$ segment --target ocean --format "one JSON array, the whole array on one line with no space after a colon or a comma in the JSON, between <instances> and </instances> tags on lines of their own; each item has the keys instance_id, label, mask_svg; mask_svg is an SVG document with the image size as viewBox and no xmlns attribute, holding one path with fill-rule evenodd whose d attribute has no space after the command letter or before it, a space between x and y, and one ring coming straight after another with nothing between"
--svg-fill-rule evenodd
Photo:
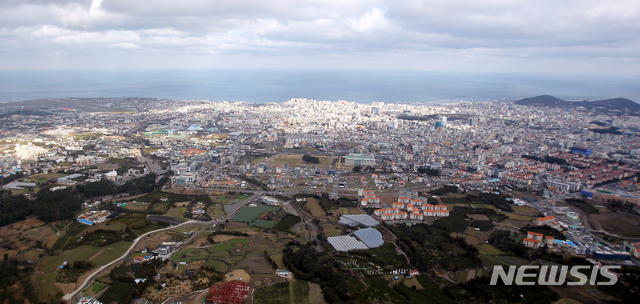
<instances>
[{"instance_id":1,"label":"ocean","mask_svg":"<svg viewBox=\"0 0 640 304\"><path fill-rule=\"evenodd\" d=\"M596 100L619 97L624 97L640 103L640 76L608 76L564 74L438 72L407 70L339 70L317 69L112 69L86 70L0 70L0 102L10 102L46 98L79 97L150 97L164 99L184 100L199 99L221 101L244 101L254 103L281 102L297 97L325 100L344 100L362 103L379 102L443 102L497 100L512 100L546 94L567 100Z\"/></svg>"}]
</instances>

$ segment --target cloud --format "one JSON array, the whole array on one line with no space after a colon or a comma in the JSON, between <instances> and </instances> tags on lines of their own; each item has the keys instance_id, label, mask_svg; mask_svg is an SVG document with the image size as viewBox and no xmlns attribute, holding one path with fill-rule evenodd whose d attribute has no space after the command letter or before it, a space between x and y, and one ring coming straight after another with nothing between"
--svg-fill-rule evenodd
<instances>
[{"instance_id":1,"label":"cloud","mask_svg":"<svg viewBox=\"0 0 640 304\"><path fill-rule=\"evenodd\" d=\"M493 62L488 68L513 70L529 68L537 62L553 62L568 69L590 67L589 60L623 61L629 67L640 68L640 2L636 0L567 0L563 1L493 0L478 1L462 0L247 0L225 1L195 0L74 0L54 1L34 0L0 1L0 43L6 47L0 50L0 63L11 59L12 54L21 52L35 56L53 52L73 59L74 54L82 52L88 59L93 55L97 64L114 49L127 49L123 56L144 57L149 54L166 59L155 63L161 65L178 65L185 58L208 58L213 54L220 58L246 58L234 62L260 62L265 66L281 66L286 58L295 58L301 66L326 66L343 67L345 63L366 62L373 67L387 67L395 63L416 68L453 65L458 66L461 60L474 69L486 66L483 62Z\"/></svg>"}]
</instances>

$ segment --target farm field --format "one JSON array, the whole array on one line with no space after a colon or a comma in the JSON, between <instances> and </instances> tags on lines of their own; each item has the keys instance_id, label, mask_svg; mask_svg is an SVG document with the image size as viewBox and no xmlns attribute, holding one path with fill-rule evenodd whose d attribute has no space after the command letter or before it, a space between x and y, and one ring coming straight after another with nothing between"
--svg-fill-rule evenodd
<instances>
[{"instance_id":1,"label":"farm field","mask_svg":"<svg viewBox=\"0 0 640 304\"><path fill-rule=\"evenodd\" d=\"M94 257L91 260L95 266L103 266L116 259L123 255L128 249L131 246L132 242L118 242L113 244L106 246Z\"/></svg>"},{"instance_id":2,"label":"farm field","mask_svg":"<svg viewBox=\"0 0 640 304\"><path fill-rule=\"evenodd\" d=\"M281 282L283 283L278 283L269 288L258 289L255 293L255 304L273 304L292 303L290 297L289 282Z\"/></svg>"},{"instance_id":3,"label":"farm field","mask_svg":"<svg viewBox=\"0 0 640 304\"><path fill-rule=\"evenodd\" d=\"M259 205L255 207L245 207L235 214L233 221L236 222L251 223L255 221L262 212L269 211L275 211L280 209L280 207L271 206L263 205Z\"/></svg>"},{"instance_id":4,"label":"farm field","mask_svg":"<svg viewBox=\"0 0 640 304\"><path fill-rule=\"evenodd\" d=\"M171 262L172 261L176 263L183 262L191 262L197 260L208 260L209 255L206 249L196 248L192 248L190 249L185 249L175 252L171 258Z\"/></svg>"},{"instance_id":5,"label":"farm field","mask_svg":"<svg viewBox=\"0 0 640 304\"><path fill-rule=\"evenodd\" d=\"M248 242L248 240L244 239L233 239L223 243L221 243L215 244L207 248L207 252L208 251L212 253L224 251L227 251L234 248L240 248L245 247L245 246ZM234 244L241 244L244 246L234 246Z\"/></svg>"},{"instance_id":6,"label":"farm field","mask_svg":"<svg viewBox=\"0 0 640 304\"><path fill-rule=\"evenodd\" d=\"M123 231L126 229L126 224L122 223L118 223L110 225L109 225L103 228L105 230Z\"/></svg>"},{"instance_id":7,"label":"farm field","mask_svg":"<svg viewBox=\"0 0 640 304\"><path fill-rule=\"evenodd\" d=\"M540 212L536 208L528 206L518 206L516 205L511 208L515 211L524 213L528 213L534 216L538 214Z\"/></svg>"},{"instance_id":8,"label":"farm field","mask_svg":"<svg viewBox=\"0 0 640 304\"><path fill-rule=\"evenodd\" d=\"M252 224L254 226L262 228L271 228L278 223L276 221L272 221L260 219L256 219Z\"/></svg>"},{"instance_id":9,"label":"farm field","mask_svg":"<svg viewBox=\"0 0 640 304\"><path fill-rule=\"evenodd\" d=\"M149 203L135 202L128 202L126 207L123 208L127 210L134 211L142 212L146 211L149 206Z\"/></svg>"},{"instance_id":10,"label":"farm field","mask_svg":"<svg viewBox=\"0 0 640 304\"><path fill-rule=\"evenodd\" d=\"M212 219L220 219L225 218L226 214L223 209L223 205L221 204L214 204L209 206L208 206L206 210L206 214Z\"/></svg>"},{"instance_id":11,"label":"farm field","mask_svg":"<svg viewBox=\"0 0 640 304\"><path fill-rule=\"evenodd\" d=\"M92 246L84 245L79 247L72 250L67 251L55 256L49 256L42 258L38 268L38 270L42 271L46 274L53 273L66 261L71 264L76 261L86 260L88 258L99 251L100 251L100 248Z\"/></svg>"},{"instance_id":12,"label":"farm field","mask_svg":"<svg viewBox=\"0 0 640 304\"><path fill-rule=\"evenodd\" d=\"M500 250L489 244L481 244L476 246L481 254L488 255L504 255L505 253Z\"/></svg>"},{"instance_id":13,"label":"farm field","mask_svg":"<svg viewBox=\"0 0 640 304\"><path fill-rule=\"evenodd\" d=\"M528 222L533 221L536 217L521 215L513 213L502 211L498 211L501 213L509 217L509 219Z\"/></svg>"},{"instance_id":14,"label":"farm field","mask_svg":"<svg viewBox=\"0 0 640 304\"><path fill-rule=\"evenodd\" d=\"M210 259L204 265L212 268L217 272L223 273L228 271L229 267L228 265L220 260Z\"/></svg>"},{"instance_id":15,"label":"farm field","mask_svg":"<svg viewBox=\"0 0 640 304\"><path fill-rule=\"evenodd\" d=\"M611 233L623 236L631 236L635 237L640 236L640 216L626 213L608 213L604 214L593 214L589 215L589 220L594 228L600 228L610 232Z\"/></svg>"},{"instance_id":16,"label":"farm field","mask_svg":"<svg viewBox=\"0 0 640 304\"><path fill-rule=\"evenodd\" d=\"M56 273L52 271L52 273L43 274L39 276L38 281L38 297L39 301L44 302L51 302L51 296L55 296L58 292L58 290L55 285L55 281Z\"/></svg>"},{"instance_id":17,"label":"farm field","mask_svg":"<svg viewBox=\"0 0 640 304\"><path fill-rule=\"evenodd\" d=\"M51 173L47 174L40 174L33 176L31 176L28 180L35 183L44 183L48 181L49 179L54 178L59 178L70 175L71 174L55 173Z\"/></svg>"},{"instance_id":18,"label":"farm field","mask_svg":"<svg viewBox=\"0 0 640 304\"><path fill-rule=\"evenodd\" d=\"M183 218L186 211L186 207L172 207L167 211L165 215L167 216L171 216L176 217Z\"/></svg>"},{"instance_id":19,"label":"farm field","mask_svg":"<svg viewBox=\"0 0 640 304\"><path fill-rule=\"evenodd\" d=\"M324 211L320 205L319 200L315 198L306 198L306 208L311 212L314 217L322 217L326 216L326 212Z\"/></svg>"}]
</instances>

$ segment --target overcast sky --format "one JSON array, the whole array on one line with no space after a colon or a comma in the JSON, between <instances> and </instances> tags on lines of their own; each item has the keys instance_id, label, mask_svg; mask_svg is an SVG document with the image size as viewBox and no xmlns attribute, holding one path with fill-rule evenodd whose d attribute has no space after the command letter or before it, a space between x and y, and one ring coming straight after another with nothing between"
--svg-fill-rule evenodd
<instances>
[{"instance_id":1,"label":"overcast sky","mask_svg":"<svg viewBox=\"0 0 640 304\"><path fill-rule=\"evenodd\" d=\"M259 67L310 68L356 68L518 72L543 72L607 74L640 74L640 0L488 0L476 1L454 0L225 0L0 0L0 69L81 68L119 68L142 67L156 68L195 67L210 68Z\"/></svg>"}]
</instances>

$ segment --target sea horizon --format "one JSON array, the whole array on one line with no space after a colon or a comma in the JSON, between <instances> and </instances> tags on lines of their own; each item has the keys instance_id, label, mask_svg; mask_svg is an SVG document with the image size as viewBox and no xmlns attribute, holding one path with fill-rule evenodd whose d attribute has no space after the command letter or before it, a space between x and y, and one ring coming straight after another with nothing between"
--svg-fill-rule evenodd
<instances>
[{"instance_id":1,"label":"sea horizon","mask_svg":"<svg viewBox=\"0 0 640 304\"><path fill-rule=\"evenodd\" d=\"M614 76L610 75L516 73L495 73L401 70L349 69L257 69L79 69L57 70L0 70L0 102L12 102L48 98L89 97L142 97L178 100L243 101L251 103L284 102L292 98L306 98L320 100L343 100L361 103L380 102L399 102L406 103L429 102L441 102L511 100L542 95L550 95L567 100L598 100L621 97L640 102L640 89L636 84L640 82L640 75Z\"/></svg>"}]
</instances>

